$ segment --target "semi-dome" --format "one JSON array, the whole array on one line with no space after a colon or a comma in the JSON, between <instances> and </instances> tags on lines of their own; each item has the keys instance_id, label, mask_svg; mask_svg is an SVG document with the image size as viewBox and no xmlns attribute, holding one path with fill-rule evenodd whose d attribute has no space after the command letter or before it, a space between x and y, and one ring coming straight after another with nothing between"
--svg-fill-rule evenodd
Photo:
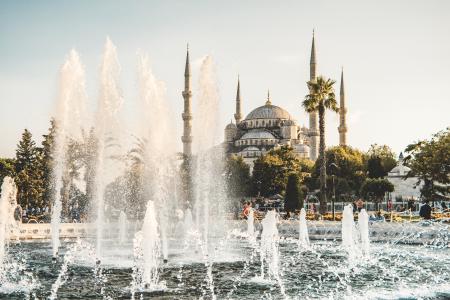
<instances>
[{"instance_id":1,"label":"semi-dome","mask_svg":"<svg viewBox=\"0 0 450 300\"><path fill-rule=\"evenodd\" d=\"M242 150L242 152L253 151L259 151L261 150L256 147L252 146L250 147L248 147Z\"/></svg>"},{"instance_id":2,"label":"semi-dome","mask_svg":"<svg viewBox=\"0 0 450 300\"><path fill-rule=\"evenodd\" d=\"M275 139L275 138L272 133L269 132L269 131L257 129L253 129L255 130L251 130L246 133L240 138L241 140L246 139Z\"/></svg>"},{"instance_id":3,"label":"semi-dome","mask_svg":"<svg viewBox=\"0 0 450 300\"><path fill-rule=\"evenodd\" d=\"M247 115L246 120L257 119L291 119L290 115L287 111L280 107L274 105L268 104L266 104L255 109Z\"/></svg>"},{"instance_id":4,"label":"semi-dome","mask_svg":"<svg viewBox=\"0 0 450 300\"><path fill-rule=\"evenodd\" d=\"M236 123L235 125L232 121L231 123L230 123L227 125L226 125L225 129L237 129Z\"/></svg>"},{"instance_id":5,"label":"semi-dome","mask_svg":"<svg viewBox=\"0 0 450 300\"><path fill-rule=\"evenodd\" d=\"M300 153L309 153L310 149L310 147L308 145L304 144L297 144L295 145L294 146L294 151Z\"/></svg>"}]
</instances>

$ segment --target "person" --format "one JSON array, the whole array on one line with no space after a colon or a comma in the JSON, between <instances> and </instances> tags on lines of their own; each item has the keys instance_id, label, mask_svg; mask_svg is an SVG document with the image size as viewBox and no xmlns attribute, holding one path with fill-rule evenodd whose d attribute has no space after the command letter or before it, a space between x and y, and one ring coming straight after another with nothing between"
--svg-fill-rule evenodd
<instances>
[{"instance_id":1,"label":"person","mask_svg":"<svg viewBox=\"0 0 450 300\"><path fill-rule=\"evenodd\" d=\"M414 200L413 199L409 199L411 200L408 200L408 204L407 207L408 205L408 210L412 211L416 211L415 210Z\"/></svg>"},{"instance_id":2,"label":"person","mask_svg":"<svg viewBox=\"0 0 450 300\"><path fill-rule=\"evenodd\" d=\"M357 203L356 205L357 201L358 200L356 200L352 202L353 209L353 213L355 213L357 210Z\"/></svg>"},{"instance_id":3,"label":"person","mask_svg":"<svg viewBox=\"0 0 450 300\"><path fill-rule=\"evenodd\" d=\"M23 213L22 209L20 205L17 205L14 211L14 217L15 221L20 222L22 222L22 217Z\"/></svg>"},{"instance_id":4,"label":"person","mask_svg":"<svg viewBox=\"0 0 450 300\"><path fill-rule=\"evenodd\" d=\"M389 200L387 204L387 209L388 211L392 211L392 209L393 205L392 200Z\"/></svg>"},{"instance_id":5,"label":"person","mask_svg":"<svg viewBox=\"0 0 450 300\"><path fill-rule=\"evenodd\" d=\"M251 203L250 202L246 202L244 206L243 213L244 220L245 219L247 219L249 215L251 207Z\"/></svg>"},{"instance_id":6,"label":"person","mask_svg":"<svg viewBox=\"0 0 450 300\"><path fill-rule=\"evenodd\" d=\"M443 200L441 203L442 211L444 212L448 210L448 208Z\"/></svg>"},{"instance_id":7,"label":"person","mask_svg":"<svg viewBox=\"0 0 450 300\"><path fill-rule=\"evenodd\" d=\"M358 212L362 212L361 211L364 207L364 203L362 199L360 197L356 202L356 207Z\"/></svg>"},{"instance_id":8,"label":"person","mask_svg":"<svg viewBox=\"0 0 450 300\"><path fill-rule=\"evenodd\" d=\"M428 200L425 200L423 205L421 207L419 213L420 217L421 217L426 220L430 220L431 218L431 214L432 210Z\"/></svg>"}]
</instances>

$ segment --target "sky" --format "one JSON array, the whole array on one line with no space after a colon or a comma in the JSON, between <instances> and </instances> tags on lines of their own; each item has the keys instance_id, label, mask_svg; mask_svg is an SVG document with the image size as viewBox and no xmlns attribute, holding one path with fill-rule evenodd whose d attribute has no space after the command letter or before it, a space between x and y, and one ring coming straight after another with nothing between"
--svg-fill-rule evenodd
<instances>
[{"instance_id":1,"label":"sky","mask_svg":"<svg viewBox=\"0 0 450 300\"><path fill-rule=\"evenodd\" d=\"M188 42L193 68L193 101L195 107L199 65L204 55L210 55L214 61L220 96L221 129L229 122L234 114L237 77L240 76L244 116L264 102L269 88L273 104L284 108L302 125L308 125L308 118L300 104L307 93L306 82L309 78L309 64L312 32L315 28L318 74L337 80L335 92L339 92L340 67L344 67L348 131L347 144L366 151L371 144L388 144L397 154L409 144L420 139L425 139L450 125L450 1L425 1L263 1L99 1L15 1L1 0L0 8L0 157L12 157L23 130L27 127L39 143L49 127L49 121L55 110L58 85L58 73L70 50L76 48L86 69L89 106L93 115L99 92L99 68L105 40L108 35L117 47L121 68L121 87L123 92L125 121L131 129L137 110L137 51L148 53L155 76L166 84L167 100L173 109L178 132L174 137L181 146L183 100L181 95L186 47ZM327 145L336 145L338 141L338 116L327 111L326 139Z\"/></svg>"}]
</instances>

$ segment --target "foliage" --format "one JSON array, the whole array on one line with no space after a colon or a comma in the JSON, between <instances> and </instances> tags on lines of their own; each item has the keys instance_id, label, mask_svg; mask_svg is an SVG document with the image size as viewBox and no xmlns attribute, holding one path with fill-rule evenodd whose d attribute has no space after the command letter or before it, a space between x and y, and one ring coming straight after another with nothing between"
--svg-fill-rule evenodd
<instances>
[{"instance_id":1,"label":"foliage","mask_svg":"<svg viewBox=\"0 0 450 300\"><path fill-rule=\"evenodd\" d=\"M15 161L14 159L4 158L0 158L0 186L3 181L4 177L8 176L10 177L14 177L15 175L15 170L14 165L15 167Z\"/></svg>"},{"instance_id":2,"label":"foliage","mask_svg":"<svg viewBox=\"0 0 450 300\"><path fill-rule=\"evenodd\" d=\"M240 156L234 156L234 155L227 158L225 168L225 175L227 183L227 189L230 195L231 196L236 198L240 197L244 197L249 195L250 176L250 169L249 167Z\"/></svg>"},{"instance_id":3,"label":"foliage","mask_svg":"<svg viewBox=\"0 0 450 300\"><path fill-rule=\"evenodd\" d=\"M364 197L369 198L375 197L374 198L374 199L377 204L381 202L386 192L394 192L394 188L393 184L386 179L372 178L367 178L364 182L361 188L361 193Z\"/></svg>"},{"instance_id":4,"label":"foliage","mask_svg":"<svg viewBox=\"0 0 450 300\"><path fill-rule=\"evenodd\" d=\"M286 188L285 203L285 210L288 211L294 211L303 207L303 197L302 192L300 186L300 180L298 174L294 173L293 173L289 175Z\"/></svg>"},{"instance_id":5,"label":"foliage","mask_svg":"<svg viewBox=\"0 0 450 300\"><path fill-rule=\"evenodd\" d=\"M388 172L396 166L397 162L395 154L389 146L385 145L372 144L366 154L365 162L368 175L371 178L381 178L387 176Z\"/></svg>"},{"instance_id":6,"label":"foliage","mask_svg":"<svg viewBox=\"0 0 450 300\"><path fill-rule=\"evenodd\" d=\"M301 166L301 160L296 155L291 147L287 146L284 146L273 150L255 160L252 177L252 191L255 195L259 193L263 196L271 196L277 194L281 194L285 192L288 176L292 173L297 173L302 179Z\"/></svg>"},{"instance_id":7,"label":"foliage","mask_svg":"<svg viewBox=\"0 0 450 300\"><path fill-rule=\"evenodd\" d=\"M40 160L39 168L41 169L42 175L43 193L43 197L44 201L48 202L53 198L54 192L54 181L52 176L54 165L53 155L54 149L54 144L56 129L56 122L52 118L49 130L47 134L43 135L42 147L38 149Z\"/></svg>"},{"instance_id":8,"label":"foliage","mask_svg":"<svg viewBox=\"0 0 450 300\"><path fill-rule=\"evenodd\" d=\"M34 206L43 206L43 197L42 197L44 190L42 182L42 171L40 168L40 159L42 159L41 154L32 138L32 135L26 128L22 134L22 138L17 147L16 153L15 168L16 177L15 180L18 188L17 202L23 207L31 205Z\"/></svg>"},{"instance_id":9,"label":"foliage","mask_svg":"<svg viewBox=\"0 0 450 300\"><path fill-rule=\"evenodd\" d=\"M422 197L426 199L433 200L440 197L448 195L450 191L450 128L447 129L436 134L429 140L423 140L407 146L406 151L407 155L404 160L405 164L411 168L411 170L407 175L407 177L418 177L418 183L423 182L424 184L421 190Z\"/></svg>"},{"instance_id":10,"label":"foliage","mask_svg":"<svg viewBox=\"0 0 450 300\"><path fill-rule=\"evenodd\" d=\"M320 194L319 198L320 202L320 213L325 213L327 206L326 193L327 189L326 172L325 143L325 113L326 109L336 112L338 112L338 108L333 86L336 81L319 76L317 79L307 82L310 93L305 98L302 104L305 109L308 113L314 112L318 112L319 118L319 132L320 136L319 153L320 174L319 178L320 186Z\"/></svg>"},{"instance_id":11,"label":"foliage","mask_svg":"<svg viewBox=\"0 0 450 300\"><path fill-rule=\"evenodd\" d=\"M364 164L363 162L364 158L364 154L360 151L349 146L335 146L326 150L325 155L327 163L327 170L329 170L329 175L335 175L336 198L341 198L343 197L348 198L352 194L359 194L362 183L365 179ZM306 182L311 191L318 188L320 164L317 160L313 169L311 180ZM327 186L332 187L332 180L331 176L327 176ZM332 196L332 188L328 188L328 196Z\"/></svg>"}]
</instances>

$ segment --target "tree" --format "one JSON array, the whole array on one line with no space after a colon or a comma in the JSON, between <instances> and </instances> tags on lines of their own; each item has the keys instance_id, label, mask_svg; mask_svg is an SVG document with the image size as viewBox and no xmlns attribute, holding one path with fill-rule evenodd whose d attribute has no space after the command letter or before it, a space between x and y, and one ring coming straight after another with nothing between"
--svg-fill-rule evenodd
<instances>
[{"instance_id":1,"label":"tree","mask_svg":"<svg viewBox=\"0 0 450 300\"><path fill-rule=\"evenodd\" d=\"M333 86L336 81L319 76L316 80L312 80L307 83L310 93L305 98L302 104L305 109L308 113L314 112L318 112L319 118L319 129L320 137L319 152L320 174L320 213L325 213L327 208L326 189L327 191L326 182L326 169L325 146L325 113L326 109L336 112L338 112L338 108Z\"/></svg>"},{"instance_id":2,"label":"tree","mask_svg":"<svg viewBox=\"0 0 450 300\"><path fill-rule=\"evenodd\" d=\"M395 167L397 163L395 154L389 146L385 145L372 144L366 154L366 166L369 178L378 178L385 177L389 171Z\"/></svg>"},{"instance_id":3,"label":"tree","mask_svg":"<svg viewBox=\"0 0 450 300\"><path fill-rule=\"evenodd\" d=\"M284 146L273 150L255 160L252 177L252 191L255 195L259 193L264 196L270 196L284 193L289 175L292 173L297 173L302 181L303 175L301 171L302 160L298 158L291 147L287 146Z\"/></svg>"},{"instance_id":4,"label":"tree","mask_svg":"<svg viewBox=\"0 0 450 300\"><path fill-rule=\"evenodd\" d=\"M360 150L347 146L337 146L327 149L326 152L327 170L333 170L332 174L336 176L336 195L351 193L358 194L362 184L365 179L364 173L364 154ZM317 177L319 176L319 166L317 166L313 174ZM328 182L332 179L328 177ZM335 168L331 168L334 164Z\"/></svg>"},{"instance_id":5,"label":"tree","mask_svg":"<svg viewBox=\"0 0 450 300\"><path fill-rule=\"evenodd\" d=\"M300 187L300 180L298 174L293 173L289 175L286 188L285 203L285 210L289 212L290 211L294 211L303 207L303 202L302 193Z\"/></svg>"},{"instance_id":6,"label":"tree","mask_svg":"<svg viewBox=\"0 0 450 300\"><path fill-rule=\"evenodd\" d=\"M23 207L29 205L36 206L41 205L42 199L43 189L41 172L39 164L40 154L32 138L32 135L26 128L22 134L22 138L17 147L16 153L15 168L16 178L15 178L18 188L18 203Z\"/></svg>"},{"instance_id":7,"label":"tree","mask_svg":"<svg viewBox=\"0 0 450 300\"><path fill-rule=\"evenodd\" d=\"M54 167L54 159L53 155L54 149L54 142L56 130L56 122L52 118L50 127L48 133L45 135L43 135L42 147L37 148L39 155L39 167L41 171L42 181L43 187L43 198L44 202L49 201L53 198L55 186L54 185L54 180L52 175ZM50 207L50 203L45 203L48 204Z\"/></svg>"},{"instance_id":8,"label":"tree","mask_svg":"<svg viewBox=\"0 0 450 300\"><path fill-rule=\"evenodd\" d=\"M15 172L14 167L15 163L14 159L4 158L0 158L0 185L3 181L4 177L8 176L13 178L15 176Z\"/></svg>"},{"instance_id":9,"label":"tree","mask_svg":"<svg viewBox=\"0 0 450 300\"><path fill-rule=\"evenodd\" d=\"M361 193L364 197L369 198L373 195L376 205L376 210L378 210L378 206L387 192L393 192L394 188L393 184L386 179L377 179L367 178L364 182L361 188Z\"/></svg>"},{"instance_id":10,"label":"tree","mask_svg":"<svg viewBox=\"0 0 450 300\"><path fill-rule=\"evenodd\" d=\"M387 175L387 173L383 167L381 158L378 156L372 156L368 158L367 163L367 174L369 178L381 178Z\"/></svg>"},{"instance_id":11,"label":"tree","mask_svg":"<svg viewBox=\"0 0 450 300\"><path fill-rule=\"evenodd\" d=\"M450 193L450 127L445 130L437 133L429 140L422 140L407 146L406 151L407 155L404 160L405 165L411 168L411 170L405 177L417 177L418 179L417 185L423 182L424 184L421 190L421 195L426 199L434 201L437 198L444 197Z\"/></svg>"},{"instance_id":12,"label":"tree","mask_svg":"<svg viewBox=\"0 0 450 300\"><path fill-rule=\"evenodd\" d=\"M250 180L250 169L248 165L244 161L242 157L233 155L227 158L225 168L225 175L227 183L227 189L230 195L231 196L237 198L246 196L249 194Z\"/></svg>"}]
</instances>

